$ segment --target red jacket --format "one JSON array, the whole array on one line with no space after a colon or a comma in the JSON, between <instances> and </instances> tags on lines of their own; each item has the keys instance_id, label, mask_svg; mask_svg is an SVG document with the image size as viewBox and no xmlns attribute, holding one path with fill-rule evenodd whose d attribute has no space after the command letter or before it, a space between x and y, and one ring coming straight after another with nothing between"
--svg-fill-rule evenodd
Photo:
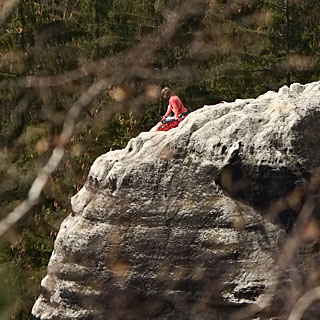
<instances>
[{"instance_id":1,"label":"red jacket","mask_svg":"<svg viewBox=\"0 0 320 320\"><path fill-rule=\"evenodd\" d=\"M170 114L173 110L175 119L177 120L179 119L179 115L187 111L179 97L174 95L169 98L169 105L167 111L164 116L166 119Z\"/></svg>"}]
</instances>

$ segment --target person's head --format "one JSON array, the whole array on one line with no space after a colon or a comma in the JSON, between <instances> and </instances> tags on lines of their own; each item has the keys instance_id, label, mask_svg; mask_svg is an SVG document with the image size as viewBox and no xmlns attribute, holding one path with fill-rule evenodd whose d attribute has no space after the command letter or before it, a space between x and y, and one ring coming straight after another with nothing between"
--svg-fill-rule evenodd
<instances>
[{"instance_id":1,"label":"person's head","mask_svg":"<svg viewBox=\"0 0 320 320\"><path fill-rule=\"evenodd\" d=\"M171 89L168 87L166 87L162 89L161 92L161 96L166 99L169 99L171 97L172 93Z\"/></svg>"}]
</instances>

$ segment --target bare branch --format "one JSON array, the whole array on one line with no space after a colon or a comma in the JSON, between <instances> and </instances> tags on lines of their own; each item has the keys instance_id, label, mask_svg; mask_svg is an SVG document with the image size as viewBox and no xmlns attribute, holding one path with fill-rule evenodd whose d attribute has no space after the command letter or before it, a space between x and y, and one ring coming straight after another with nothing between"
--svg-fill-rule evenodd
<instances>
[{"instance_id":1,"label":"bare branch","mask_svg":"<svg viewBox=\"0 0 320 320\"><path fill-rule=\"evenodd\" d=\"M304 313L313 302L320 299L320 287L316 287L306 292L297 302L292 310L288 319L289 320L300 320L302 317Z\"/></svg>"},{"instance_id":2,"label":"bare branch","mask_svg":"<svg viewBox=\"0 0 320 320\"><path fill-rule=\"evenodd\" d=\"M12 11L19 5L20 1L21 0L4 0L4 2L0 4L0 25L3 24Z\"/></svg>"},{"instance_id":3,"label":"bare branch","mask_svg":"<svg viewBox=\"0 0 320 320\"><path fill-rule=\"evenodd\" d=\"M101 92L106 89L109 83L103 79L94 84L73 104L68 113L65 121L63 130L57 140L57 145L54 149L51 156L46 164L40 171L37 177L33 183L29 191L28 198L21 203L16 209L9 213L7 217L0 221L0 237L29 211L39 200L42 191L52 173L56 170L64 155L65 145L70 139L73 133L76 121L82 109L90 103L94 97L95 97Z\"/></svg>"},{"instance_id":4,"label":"bare branch","mask_svg":"<svg viewBox=\"0 0 320 320\"><path fill-rule=\"evenodd\" d=\"M62 133L57 137L57 145L54 149L50 158L46 165L42 168L32 185L27 199L25 200L4 219L0 223L0 236L2 236L9 228L26 214L39 200L42 191L51 174L57 169L63 157L66 143L68 143L74 132L76 121L82 109L86 106L99 94L110 86L124 79L133 71L146 71L144 66L154 53L169 42L183 22L185 18L204 12L204 7L208 1L198 0L192 0L185 4L180 8L170 14L167 19L161 27L145 37L138 45L133 47L125 55L119 54L107 59L102 59L64 74L44 77L30 76L19 79L17 81L3 82L0 85L3 86L37 87L56 86L61 85L69 81L84 77L90 74L95 74L104 78L95 83L83 94L78 99L72 106L68 112L64 125Z\"/></svg>"},{"instance_id":5,"label":"bare branch","mask_svg":"<svg viewBox=\"0 0 320 320\"><path fill-rule=\"evenodd\" d=\"M255 305L250 305L237 312L231 319L238 320L242 320L247 319L257 313L267 309L272 305L272 300L274 297L279 286L283 273L287 271L293 261L295 256L304 243L304 238L302 237L303 231L313 215L316 204L318 197L312 195L307 198L300 212L292 235L288 237L281 249L279 249L275 266L278 268L278 278L272 285L267 293L267 295L262 307L259 307Z\"/></svg>"}]
</instances>

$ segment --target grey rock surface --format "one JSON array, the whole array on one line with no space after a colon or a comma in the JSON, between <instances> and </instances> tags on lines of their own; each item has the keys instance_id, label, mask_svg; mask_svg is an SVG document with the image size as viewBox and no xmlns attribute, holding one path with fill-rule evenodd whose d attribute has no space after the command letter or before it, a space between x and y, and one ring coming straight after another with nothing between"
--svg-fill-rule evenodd
<instances>
[{"instance_id":1,"label":"grey rock surface","mask_svg":"<svg viewBox=\"0 0 320 320\"><path fill-rule=\"evenodd\" d=\"M71 319L116 319L193 319L241 319L234 315L241 310L262 310L271 300L281 306L283 302L275 289L282 282L277 264L277 254L302 205L306 182L320 161L320 82L305 85L297 84L282 88L277 92L268 92L256 98L204 107L190 114L178 127L167 132L146 132L131 140L125 149L109 152L99 157L93 164L86 183L77 195L72 198L73 211L62 223L48 267L48 274L42 281L40 295L32 310L34 316L42 320ZM252 313L251 319L267 319L267 315Z\"/></svg>"}]
</instances>

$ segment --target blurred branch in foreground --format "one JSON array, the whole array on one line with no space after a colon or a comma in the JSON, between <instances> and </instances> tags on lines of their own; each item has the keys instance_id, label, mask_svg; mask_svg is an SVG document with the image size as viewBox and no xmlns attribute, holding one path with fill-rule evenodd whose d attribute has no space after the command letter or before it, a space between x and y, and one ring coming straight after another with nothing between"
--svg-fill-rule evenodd
<instances>
[{"instance_id":1,"label":"blurred branch in foreground","mask_svg":"<svg viewBox=\"0 0 320 320\"><path fill-rule=\"evenodd\" d=\"M0 222L0 236L2 236L10 227L24 216L39 200L41 193L51 174L55 171L64 155L64 146L70 139L73 133L76 121L82 109L95 97L102 91L106 89L108 83L104 80L101 80L96 83L84 94L78 99L68 112L62 133L57 139L57 147L55 147L49 160L45 166L40 171L38 176L35 180L29 192L28 198L21 203L16 209L9 213L7 217Z\"/></svg>"},{"instance_id":2,"label":"blurred branch in foreground","mask_svg":"<svg viewBox=\"0 0 320 320\"><path fill-rule=\"evenodd\" d=\"M319 79L319 23L320 1L288 1L289 11L284 11L284 0L209 1L197 0L125 0L121 1L77 0L58 1L2 0L0 7L0 92L0 220L2 255L3 279L8 280L7 270L13 270L9 283L17 289L16 297L20 304L14 311L16 318L21 318L21 312L29 312L52 250L53 243L61 222L70 211L70 199L85 182L91 165L98 156L108 151L124 147L130 139L142 131L149 130L162 113L164 102L159 100L159 88L168 85L177 93L192 111L206 104L215 104L221 101L233 101L238 98L252 98L271 90L276 90L284 84L289 70L292 81L306 83ZM293 263L297 253L303 245L302 228L297 227L276 254L279 268L284 272L292 267L293 285L297 296L287 291L286 316L302 295L310 290L310 285L304 287ZM260 311L252 307L234 315L236 320L250 316ZM291 28L287 39L284 33L286 26ZM16 304L15 298L10 298L9 304ZM286 52L286 46L290 41L290 51ZM312 205L308 199L305 205ZM31 279L26 286L26 279Z\"/></svg>"},{"instance_id":3,"label":"blurred branch in foreground","mask_svg":"<svg viewBox=\"0 0 320 320\"><path fill-rule=\"evenodd\" d=\"M20 0L2 0L2 2L0 5L0 25L4 23L7 18L11 13L18 5L20 2Z\"/></svg>"},{"instance_id":4,"label":"blurred branch in foreground","mask_svg":"<svg viewBox=\"0 0 320 320\"><path fill-rule=\"evenodd\" d=\"M63 157L66 143L68 143L74 132L75 124L80 112L102 92L128 78L130 74L138 74L142 72L147 61L150 60L154 53L169 42L186 18L194 15L198 15L204 12L206 2L196 0L187 2L180 8L175 11L171 12L167 19L162 26L152 33L148 35L136 46L129 50L125 56L117 55L108 59L103 59L85 66L80 67L78 71L70 71L69 75L47 76L43 77L39 76L30 76L16 80L5 81L2 85L8 84L12 87L21 86L39 88L57 86L83 76L87 76L91 73L95 73L99 77L108 75L107 77L94 83L73 105L67 114L62 133L56 140L56 145L47 163L40 171L37 178L33 182L27 198L5 218L0 223L0 236L2 236L10 227L24 216L39 200L42 191L52 173L57 169ZM20 103L22 110L28 105L23 99Z\"/></svg>"},{"instance_id":5,"label":"blurred branch in foreground","mask_svg":"<svg viewBox=\"0 0 320 320\"><path fill-rule=\"evenodd\" d=\"M313 302L320 299L320 287L316 287L308 291L297 301L290 314L288 320L298 320L302 319L304 313Z\"/></svg>"}]
</instances>

